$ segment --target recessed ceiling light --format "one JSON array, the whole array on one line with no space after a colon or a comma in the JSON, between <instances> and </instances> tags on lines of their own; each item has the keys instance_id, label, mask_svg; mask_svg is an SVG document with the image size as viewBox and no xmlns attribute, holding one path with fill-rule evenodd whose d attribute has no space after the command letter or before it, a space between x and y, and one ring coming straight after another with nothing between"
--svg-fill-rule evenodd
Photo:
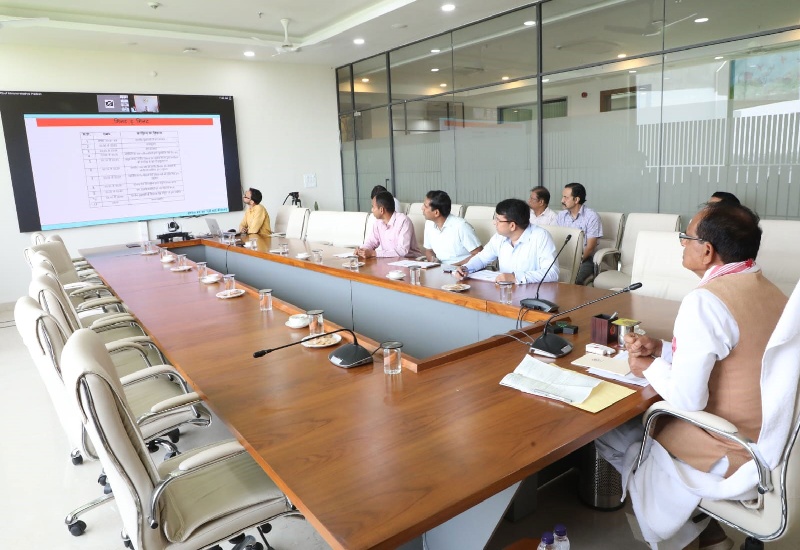
<instances>
[{"instance_id":1,"label":"recessed ceiling light","mask_svg":"<svg viewBox=\"0 0 800 550\"><path fill-rule=\"evenodd\" d=\"M438 72L439 70L439 68L433 68L432 67L431 72Z\"/></svg>"},{"instance_id":2,"label":"recessed ceiling light","mask_svg":"<svg viewBox=\"0 0 800 550\"><path fill-rule=\"evenodd\" d=\"M546 79L542 79L542 83L546 83L550 81L550 79L548 78L544 78Z\"/></svg>"},{"instance_id":3,"label":"recessed ceiling light","mask_svg":"<svg viewBox=\"0 0 800 550\"><path fill-rule=\"evenodd\" d=\"M503 76L502 75L501 80L506 81L510 79L511 78L507 76Z\"/></svg>"},{"instance_id":4,"label":"recessed ceiling light","mask_svg":"<svg viewBox=\"0 0 800 550\"><path fill-rule=\"evenodd\" d=\"M441 82L440 87L447 87L447 84L446 83L442 83Z\"/></svg>"},{"instance_id":5,"label":"recessed ceiling light","mask_svg":"<svg viewBox=\"0 0 800 550\"><path fill-rule=\"evenodd\" d=\"M724 56L717 56L713 59L718 60L724 59Z\"/></svg>"},{"instance_id":6,"label":"recessed ceiling light","mask_svg":"<svg viewBox=\"0 0 800 550\"><path fill-rule=\"evenodd\" d=\"M431 53L439 53L442 51L439 49L430 49Z\"/></svg>"},{"instance_id":7,"label":"recessed ceiling light","mask_svg":"<svg viewBox=\"0 0 800 550\"><path fill-rule=\"evenodd\" d=\"M253 57L255 56L255 52L253 51L246 51L242 54L246 57Z\"/></svg>"},{"instance_id":8,"label":"recessed ceiling light","mask_svg":"<svg viewBox=\"0 0 800 550\"><path fill-rule=\"evenodd\" d=\"M450 12L454 10L455 9L455 5L453 4L446 4L441 6L441 10L445 12Z\"/></svg>"},{"instance_id":9,"label":"recessed ceiling light","mask_svg":"<svg viewBox=\"0 0 800 550\"><path fill-rule=\"evenodd\" d=\"M363 45L365 42L366 41L362 38L357 38L353 40L353 43L357 45Z\"/></svg>"},{"instance_id":10,"label":"recessed ceiling light","mask_svg":"<svg viewBox=\"0 0 800 550\"><path fill-rule=\"evenodd\" d=\"M622 54L618 54L617 57L618 59L622 59L627 57L627 54L621 53Z\"/></svg>"},{"instance_id":11,"label":"recessed ceiling light","mask_svg":"<svg viewBox=\"0 0 800 550\"><path fill-rule=\"evenodd\" d=\"M361 81L363 83L367 83L371 80L368 78L362 78Z\"/></svg>"},{"instance_id":12,"label":"recessed ceiling light","mask_svg":"<svg viewBox=\"0 0 800 550\"><path fill-rule=\"evenodd\" d=\"M629 70L628 72L631 74L633 74L637 72L636 70Z\"/></svg>"},{"instance_id":13,"label":"recessed ceiling light","mask_svg":"<svg viewBox=\"0 0 800 550\"><path fill-rule=\"evenodd\" d=\"M695 19L694 22L697 23L704 23L708 21L710 19L706 17L700 17L702 18Z\"/></svg>"},{"instance_id":14,"label":"recessed ceiling light","mask_svg":"<svg viewBox=\"0 0 800 550\"><path fill-rule=\"evenodd\" d=\"M523 24L526 26L535 26L537 22L530 20L529 21L525 21Z\"/></svg>"}]
</instances>

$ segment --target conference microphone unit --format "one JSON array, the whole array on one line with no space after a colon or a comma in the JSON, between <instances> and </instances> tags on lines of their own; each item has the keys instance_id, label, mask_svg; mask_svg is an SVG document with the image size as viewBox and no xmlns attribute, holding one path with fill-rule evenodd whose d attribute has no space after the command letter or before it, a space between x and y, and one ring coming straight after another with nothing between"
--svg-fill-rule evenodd
<instances>
[{"instance_id":1,"label":"conference microphone unit","mask_svg":"<svg viewBox=\"0 0 800 550\"><path fill-rule=\"evenodd\" d=\"M520 305L528 309L546 312L553 312L558 310L558 305L550 301L539 298L539 293L543 280L555 264L558 258L572 237L571 233L566 237L562 246L545 272L537 287L536 295L535 298L528 298L520 300Z\"/></svg>"},{"instance_id":2,"label":"conference microphone unit","mask_svg":"<svg viewBox=\"0 0 800 550\"><path fill-rule=\"evenodd\" d=\"M619 291L597 299L588 302L563 312L552 315L545 323L542 334L535 340L531 346L533 353L549 357L558 358L568 354L572 351L573 347L571 343L565 339L553 333L548 333L548 328L552 320L556 317L570 313L596 303L630 291L636 290L642 287L642 283L634 283Z\"/></svg>"},{"instance_id":3,"label":"conference microphone unit","mask_svg":"<svg viewBox=\"0 0 800 550\"><path fill-rule=\"evenodd\" d=\"M331 363L342 368L350 368L368 364L373 362L372 354L365 348L358 344L357 338L355 334L352 330L346 328L342 328L311 337L274 348L260 350L253 353L253 358L259 358L274 351L300 344L305 341L333 334L344 331L349 332L353 338L353 343L348 343L341 346L330 353L328 357Z\"/></svg>"}]
</instances>

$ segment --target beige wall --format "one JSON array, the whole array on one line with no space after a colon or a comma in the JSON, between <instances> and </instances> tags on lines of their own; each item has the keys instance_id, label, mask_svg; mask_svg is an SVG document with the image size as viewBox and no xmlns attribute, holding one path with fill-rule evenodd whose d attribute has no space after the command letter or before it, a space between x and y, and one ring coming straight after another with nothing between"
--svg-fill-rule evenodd
<instances>
[{"instance_id":1,"label":"beige wall","mask_svg":"<svg viewBox=\"0 0 800 550\"><path fill-rule=\"evenodd\" d=\"M100 52L45 48L23 48L4 46L0 49L0 90L29 91L130 92L163 94L234 95L242 185L259 188L264 194L264 204L273 216L289 191L300 191L304 206L313 207L315 200L321 209L342 210L342 190L334 71L328 67L240 61L218 61L172 56L104 54ZM0 255L6 259L0 291L0 305L13 302L27 291L30 274L21 250L29 244L29 234L19 233L4 140L0 152ZM74 255L81 248L140 240L139 223L123 223L59 231ZM206 226L202 219L186 219L177 221L186 231L204 231ZM150 237L165 232L168 219L147 222ZM223 228L237 226L241 213L216 216ZM303 174L317 174L317 188L303 189Z\"/></svg>"}]
</instances>

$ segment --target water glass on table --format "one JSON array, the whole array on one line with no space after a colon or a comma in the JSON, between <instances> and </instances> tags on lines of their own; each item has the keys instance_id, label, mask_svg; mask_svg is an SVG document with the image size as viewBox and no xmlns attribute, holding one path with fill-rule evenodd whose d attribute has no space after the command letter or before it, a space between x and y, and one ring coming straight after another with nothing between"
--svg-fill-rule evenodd
<instances>
[{"instance_id":1,"label":"water glass on table","mask_svg":"<svg viewBox=\"0 0 800 550\"><path fill-rule=\"evenodd\" d=\"M381 343L381 346L383 350L384 368L384 374L400 374L401 372L402 360L401 349L403 345L401 342L393 341Z\"/></svg>"},{"instance_id":2,"label":"water glass on table","mask_svg":"<svg viewBox=\"0 0 800 550\"><path fill-rule=\"evenodd\" d=\"M509 281L505 281L498 283L500 291L500 302L506 304L511 304L512 302L513 291L514 283Z\"/></svg>"},{"instance_id":3,"label":"water glass on table","mask_svg":"<svg viewBox=\"0 0 800 550\"><path fill-rule=\"evenodd\" d=\"M235 284L235 274L227 274L223 276L224 286L224 292L229 295L232 294L236 287Z\"/></svg>"},{"instance_id":4,"label":"water glass on table","mask_svg":"<svg viewBox=\"0 0 800 550\"><path fill-rule=\"evenodd\" d=\"M324 310L310 310L306 312L309 318L309 336L313 338L313 337L321 335L325 332L324 327Z\"/></svg>"},{"instance_id":5,"label":"water glass on table","mask_svg":"<svg viewBox=\"0 0 800 550\"><path fill-rule=\"evenodd\" d=\"M197 262L196 264L198 275L198 279L202 279L207 276L208 273L207 268L207 262Z\"/></svg>"},{"instance_id":6,"label":"water glass on table","mask_svg":"<svg viewBox=\"0 0 800 550\"><path fill-rule=\"evenodd\" d=\"M259 292L259 305L260 311L272 311L272 289L260 289Z\"/></svg>"},{"instance_id":7,"label":"water glass on table","mask_svg":"<svg viewBox=\"0 0 800 550\"><path fill-rule=\"evenodd\" d=\"M413 285L421 285L421 271L422 271L420 266L410 266L409 269L410 277L409 282Z\"/></svg>"}]
</instances>

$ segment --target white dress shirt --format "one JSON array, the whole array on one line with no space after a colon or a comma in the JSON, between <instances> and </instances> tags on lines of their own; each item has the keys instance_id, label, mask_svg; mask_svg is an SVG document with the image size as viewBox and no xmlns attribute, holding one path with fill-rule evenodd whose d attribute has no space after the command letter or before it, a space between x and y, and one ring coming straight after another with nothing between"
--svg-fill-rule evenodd
<instances>
[{"instance_id":1,"label":"white dress shirt","mask_svg":"<svg viewBox=\"0 0 800 550\"><path fill-rule=\"evenodd\" d=\"M482 269L494 260L498 259L500 273L514 273L516 284L535 283L541 282L545 272L555 259L556 249L549 232L535 225L529 225L514 246L509 238L496 233L484 247L482 251L470 259L464 266L471 272ZM558 282L559 268L557 262L546 275L544 282Z\"/></svg>"},{"instance_id":2,"label":"white dress shirt","mask_svg":"<svg viewBox=\"0 0 800 550\"><path fill-rule=\"evenodd\" d=\"M556 221L557 219L557 214L552 210L548 206L538 217L532 209L530 212L530 223L540 226L549 225L557 225Z\"/></svg>"},{"instance_id":3,"label":"white dress shirt","mask_svg":"<svg viewBox=\"0 0 800 550\"><path fill-rule=\"evenodd\" d=\"M451 214L446 218L441 230L437 227L434 221L427 220L424 229L424 248L432 250L440 262L448 264L459 262L469 257L471 252L482 245L472 226L464 219Z\"/></svg>"}]
</instances>

